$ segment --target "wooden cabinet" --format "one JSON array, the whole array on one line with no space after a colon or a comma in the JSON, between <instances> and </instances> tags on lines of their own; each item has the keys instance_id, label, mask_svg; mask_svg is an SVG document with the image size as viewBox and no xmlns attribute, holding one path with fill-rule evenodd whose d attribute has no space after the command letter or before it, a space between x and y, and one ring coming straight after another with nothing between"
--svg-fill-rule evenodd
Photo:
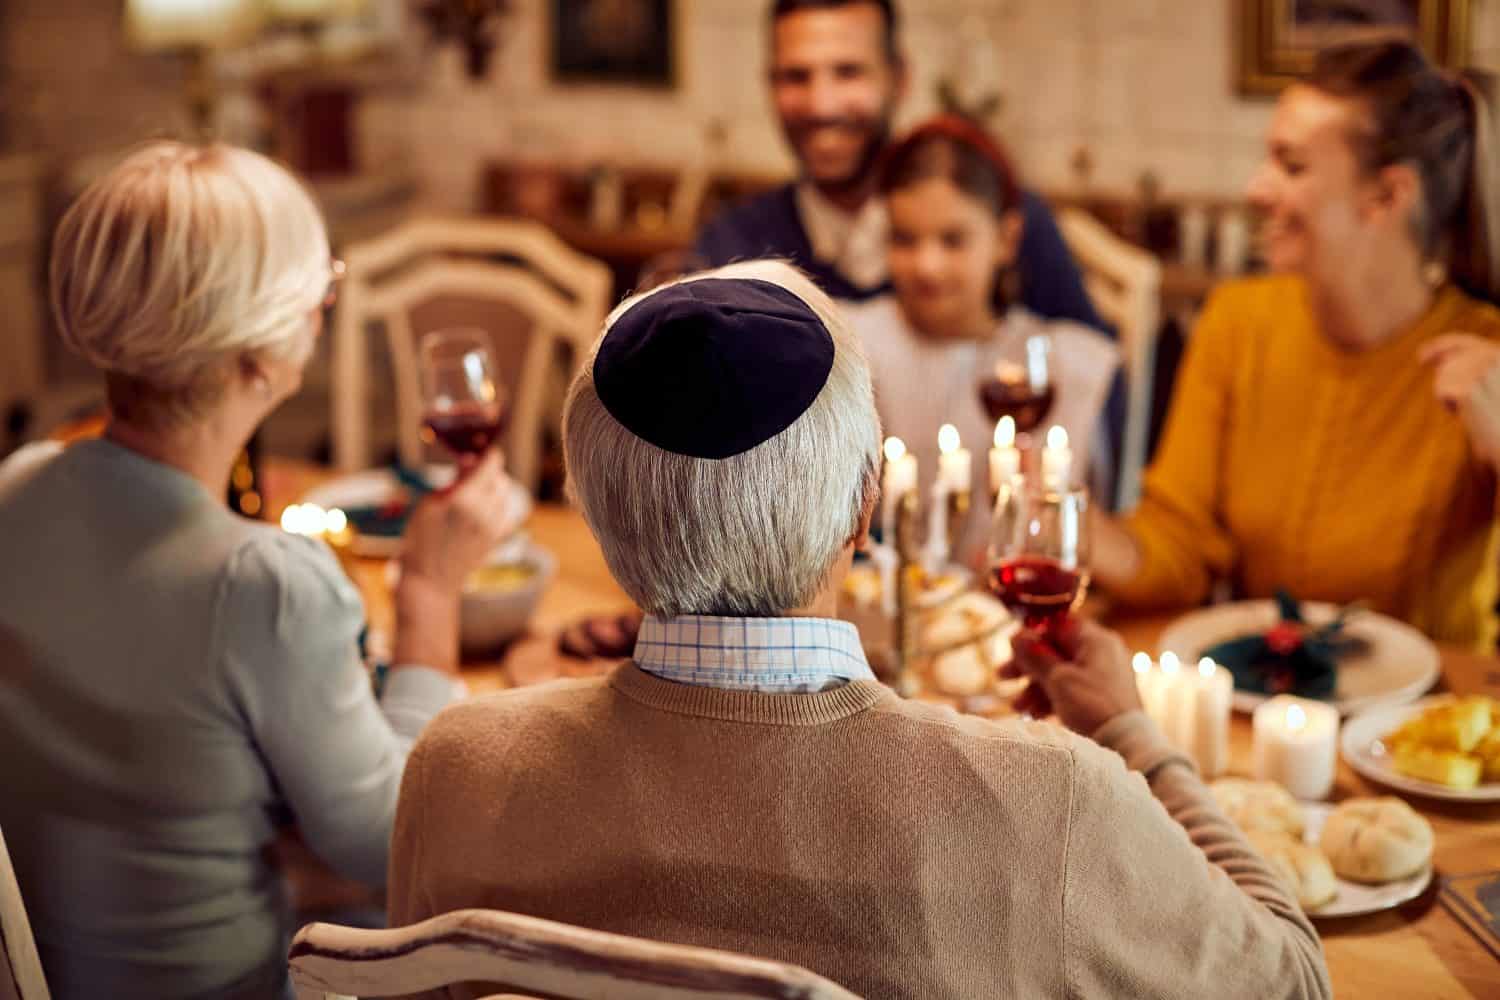
<instances>
[{"instance_id":1,"label":"wooden cabinet","mask_svg":"<svg viewBox=\"0 0 1500 1000\"><path fill-rule=\"evenodd\" d=\"M43 343L44 320L40 278L41 219L40 164L30 157L0 157L0 305L0 395L0 417L17 403L34 398L44 384L44 360Z\"/></svg>"}]
</instances>

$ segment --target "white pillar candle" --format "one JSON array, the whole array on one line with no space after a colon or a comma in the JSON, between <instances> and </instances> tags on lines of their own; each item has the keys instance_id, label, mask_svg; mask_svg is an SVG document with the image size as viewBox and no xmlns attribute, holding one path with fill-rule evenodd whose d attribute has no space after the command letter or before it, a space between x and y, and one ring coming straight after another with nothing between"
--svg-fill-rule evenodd
<instances>
[{"instance_id":1,"label":"white pillar candle","mask_svg":"<svg viewBox=\"0 0 1500 1000\"><path fill-rule=\"evenodd\" d=\"M950 493L970 490L972 482L972 456L969 450L961 447L959 431L952 424L944 424L939 432L939 480Z\"/></svg>"},{"instance_id":2,"label":"white pillar candle","mask_svg":"<svg viewBox=\"0 0 1500 1000\"><path fill-rule=\"evenodd\" d=\"M1159 721L1162 717L1161 697L1162 693L1161 674L1148 654L1138 651L1133 657L1132 664L1135 673L1138 691L1144 712L1154 721Z\"/></svg>"},{"instance_id":3,"label":"white pillar candle","mask_svg":"<svg viewBox=\"0 0 1500 1000\"><path fill-rule=\"evenodd\" d=\"M916 457L908 452L902 440L896 437L886 438L883 449L886 460L882 485L882 540L894 548L897 512L902 498L917 489L918 469Z\"/></svg>"},{"instance_id":4,"label":"white pillar candle","mask_svg":"<svg viewBox=\"0 0 1500 1000\"><path fill-rule=\"evenodd\" d=\"M1042 453L1041 467L1042 477L1044 487L1059 491L1067 489L1071 483L1073 457L1066 430L1059 425L1055 425L1048 431L1045 448Z\"/></svg>"},{"instance_id":5,"label":"white pillar candle","mask_svg":"<svg viewBox=\"0 0 1500 1000\"><path fill-rule=\"evenodd\" d=\"M1254 710L1252 756L1254 778L1278 782L1295 797L1305 800L1321 800L1333 789L1336 768L1339 719L1336 709L1325 703L1282 695L1267 700Z\"/></svg>"},{"instance_id":6,"label":"white pillar candle","mask_svg":"<svg viewBox=\"0 0 1500 1000\"><path fill-rule=\"evenodd\" d=\"M929 573L938 574L948 562L948 498L951 491L944 476L939 475L931 488L927 535L922 555L924 564Z\"/></svg>"},{"instance_id":7,"label":"white pillar candle","mask_svg":"<svg viewBox=\"0 0 1500 1000\"><path fill-rule=\"evenodd\" d=\"M992 492L998 494L1006 483L1021 473L1021 452L1016 446L1016 428L1014 418L1008 415L1001 418L996 424L993 440L993 446L989 453L989 466L990 488Z\"/></svg>"},{"instance_id":8,"label":"white pillar candle","mask_svg":"<svg viewBox=\"0 0 1500 1000\"><path fill-rule=\"evenodd\" d=\"M1233 688L1233 678L1229 671L1208 658L1202 658L1193 674L1194 699L1191 747L1188 748L1205 780L1221 775L1227 767L1229 744L1228 740Z\"/></svg>"},{"instance_id":9,"label":"white pillar candle","mask_svg":"<svg viewBox=\"0 0 1500 1000\"><path fill-rule=\"evenodd\" d=\"M1170 742L1181 751L1188 752L1191 743L1194 700L1193 686L1190 678L1185 675L1178 656L1170 651L1163 653L1160 662L1163 689L1162 702L1163 717L1159 721Z\"/></svg>"}]
</instances>

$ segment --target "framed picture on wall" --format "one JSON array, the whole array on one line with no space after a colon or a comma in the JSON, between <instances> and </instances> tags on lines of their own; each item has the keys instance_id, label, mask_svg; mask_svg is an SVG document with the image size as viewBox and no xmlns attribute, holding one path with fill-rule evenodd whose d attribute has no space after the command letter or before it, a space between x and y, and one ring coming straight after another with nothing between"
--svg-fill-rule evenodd
<instances>
[{"instance_id":1,"label":"framed picture on wall","mask_svg":"<svg viewBox=\"0 0 1500 1000\"><path fill-rule=\"evenodd\" d=\"M678 0L550 0L551 28L551 76L556 83L621 85L669 89L677 85L680 68L676 42L681 29Z\"/></svg>"},{"instance_id":2,"label":"framed picture on wall","mask_svg":"<svg viewBox=\"0 0 1500 1000\"><path fill-rule=\"evenodd\" d=\"M1237 0L1236 29L1238 56L1238 84L1241 94L1271 95L1310 71L1316 51L1326 45L1375 35L1402 34L1417 40L1429 55L1445 66L1461 66L1468 57L1470 0Z\"/></svg>"}]
</instances>

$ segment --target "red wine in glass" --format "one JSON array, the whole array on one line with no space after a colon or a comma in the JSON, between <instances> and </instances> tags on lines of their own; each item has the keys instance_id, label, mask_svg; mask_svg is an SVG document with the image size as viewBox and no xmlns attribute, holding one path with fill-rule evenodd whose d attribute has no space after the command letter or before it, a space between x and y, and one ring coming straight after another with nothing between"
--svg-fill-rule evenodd
<instances>
[{"instance_id":1,"label":"red wine in glass","mask_svg":"<svg viewBox=\"0 0 1500 1000\"><path fill-rule=\"evenodd\" d=\"M1045 630L1055 626L1076 606L1086 590L1087 574L1077 569L1070 569L1055 559L1039 556L1019 556L999 561L991 570L989 584L990 591L1014 613L1021 617L1026 627Z\"/></svg>"},{"instance_id":2,"label":"red wine in glass","mask_svg":"<svg viewBox=\"0 0 1500 1000\"><path fill-rule=\"evenodd\" d=\"M1054 392L1050 383L1040 388L1034 388L1023 369L1002 369L980 381L978 389L981 403L993 423L1006 416L1014 418L1017 433L1027 433L1037 428L1045 419L1053 404Z\"/></svg>"},{"instance_id":3,"label":"red wine in glass","mask_svg":"<svg viewBox=\"0 0 1500 1000\"><path fill-rule=\"evenodd\" d=\"M446 410L429 412L424 419L424 426L431 435L457 457L480 457L498 439L504 428L504 417L500 408L490 404L467 403L456 405Z\"/></svg>"}]
</instances>

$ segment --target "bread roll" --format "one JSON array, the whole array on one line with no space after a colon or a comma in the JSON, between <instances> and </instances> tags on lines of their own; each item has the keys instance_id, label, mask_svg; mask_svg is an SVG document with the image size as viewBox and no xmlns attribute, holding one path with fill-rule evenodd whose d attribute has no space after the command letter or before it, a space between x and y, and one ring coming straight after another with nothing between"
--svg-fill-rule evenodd
<instances>
[{"instance_id":1,"label":"bread roll","mask_svg":"<svg viewBox=\"0 0 1500 1000\"><path fill-rule=\"evenodd\" d=\"M1317 847L1281 834L1258 831L1247 834L1247 838L1256 850L1267 862L1272 871L1294 896L1304 910L1314 909L1332 900L1337 895L1337 885L1334 872L1327 857Z\"/></svg>"},{"instance_id":2,"label":"bread roll","mask_svg":"<svg viewBox=\"0 0 1500 1000\"><path fill-rule=\"evenodd\" d=\"M1402 800L1392 797L1350 799L1338 805L1325 823L1321 837L1321 846L1339 877L1363 883L1380 884L1414 875L1430 862L1433 846L1433 832L1429 823Z\"/></svg>"},{"instance_id":3,"label":"bread roll","mask_svg":"<svg viewBox=\"0 0 1500 1000\"><path fill-rule=\"evenodd\" d=\"M1296 841L1301 841L1305 827L1301 807L1285 789L1273 782L1252 781L1243 779L1227 778L1213 782L1210 787L1218 803L1230 820L1247 833L1260 832L1286 835Z\"/></svg>"}]
</instances>

